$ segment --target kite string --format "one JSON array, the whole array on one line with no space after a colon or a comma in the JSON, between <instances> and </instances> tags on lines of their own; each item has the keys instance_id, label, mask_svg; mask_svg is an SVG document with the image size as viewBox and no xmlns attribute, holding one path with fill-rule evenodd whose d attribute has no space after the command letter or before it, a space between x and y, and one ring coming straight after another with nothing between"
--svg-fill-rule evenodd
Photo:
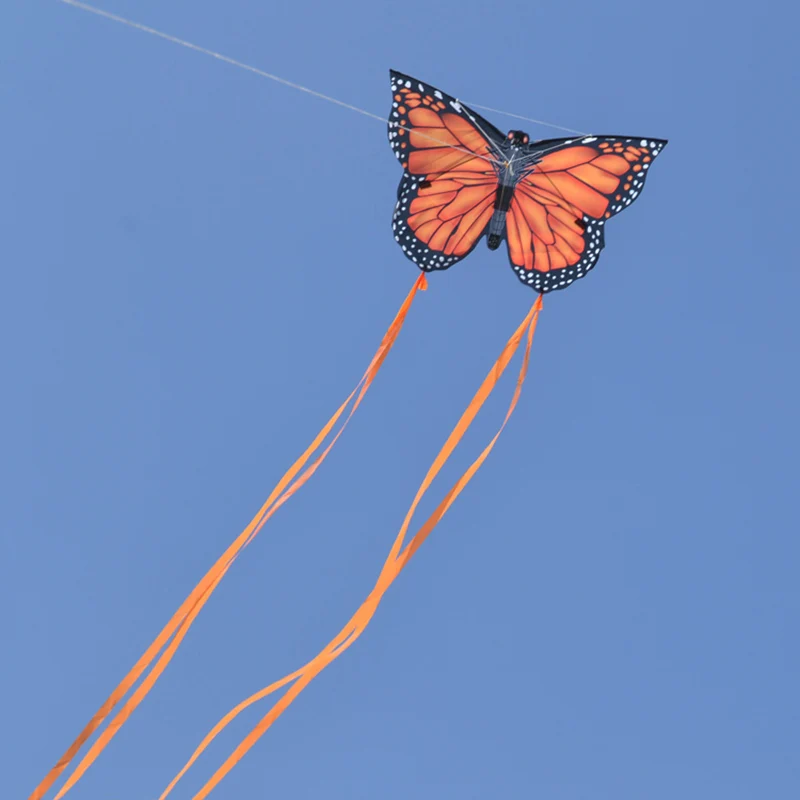
<instances>
[{"instance_id":1,"label":"kite string","mask_svg":"<svg viewBox=\"0 0 800 800\"><path fill-rule=\"evenodd\" d=\"M219 53L134 21L76 0L59 0L66 4L96 15L122 24L203 54L297 90L311 95L369 117L385 122L385 118L373 113L265 71Z\"/></svg>"},{"instance_id":2,"label":"kite string","mask_svg":"<svg viewBox=\"0 0 800 800\"><path fill-rule=\"evenodd\" d=\"M224 62L236 67L334 104L386 124L387 118L281 77L252 66L217 52L134 21L76 0L60 0L60 2L149 34ZM547 122L475 104L468 104L474 107L525 120L544 126L575 133L580 132ZM495 163L495 159L490 159L463 148L441 142L446 146ZM416 131L415 135L439 141L436 137ZM395 125L404 129L410 130L401 125Z\"/></svg>"},{"instance_id":3,"label":"kite string","mask_svg":"<svg viewBox=\"0 0 800 800\"><path fill-rule=\"evenodd\" d=\"M350 420L399 335L416 293L427 288L426 278L423 272L417 279L383 338L367 369L355 388L293 465L283 476L253 519L216 562L181 605L156 638L29 797L29 800L40 800L72 760L84 744L152 663L168 642L172 640L142 684L126 703L77 767L57 796L62 797L81 777L143 699L168 664L188 629L239 554L252 540L270 516L311 477L328 454ZM356 400L343 424L325 450L301 473L306 463L319 448L358 391Z\"/></svg>"},{"instance_id":4,"label":"kite string","mask_svg":"<svg viewBox=\"0 0 800 800\"><path fill-rule=\"evenodd\" d=\"M195 796L194 800L205 798L312 680L355 642L370 622L383 596L416 551L432 531L489 455L507 424L518 402L528 369L533 338L542 302L541 295L518 329L514 333L432 464L405 518L372 592L336 637L313 659L299 669L268 686L243 701L230 711L213 727L160 796L159 800L165 800L177 783L218 734L245 709L289 683L294 683ZM402 545L414 511L420 499L447 460L497 383L517 348L527 328L527 341L522 363L514 392L503 422L491 441L451 489L401 553Z\"/></svg>"},{"instance_id":5,"label":"kite string","mask_svg":"<svg viewBox=\"0 0 800 800\"><path fill-rule=\"evenodd\" d=\"M104 18L111 20L203 54L297 90L387 124L386 118L356 106L267 72L224 55L134 21L75 0L59 0L64 3ZM445 147L463 152L474 158L478 158L494 164L499 163L494 159L443 141L435 136L415 130L415 136L435 141ZM392 122L393 127L411 132L411 128Z\"/></svg>"}]
</instances>

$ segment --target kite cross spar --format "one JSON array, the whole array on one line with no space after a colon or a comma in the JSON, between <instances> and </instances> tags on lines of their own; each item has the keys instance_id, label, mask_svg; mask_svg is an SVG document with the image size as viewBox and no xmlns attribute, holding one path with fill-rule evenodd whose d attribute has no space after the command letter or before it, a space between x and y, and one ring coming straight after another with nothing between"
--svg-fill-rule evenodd
<instances>
[{"instance_id":1,"label":"kite cross spar","mask_svg":"<svg viewBox=\"0 0 800 800\"><path fill-rule=\"evenodd\" d=\"M252 520L214 564L30 796L28 800L40 800L141 678L140 682L65 781L55 797L59 800L77 783L145 697L171 661L186 633L232 565L269 519L318 469L352 418L397 339L417 292L427 287L425 273L446 270L472 252L484 236L491 251L506 243L509 261L519 280L537 292L535 302L508 342L432 464L411 505L372 591L344 628L322 651L299 669L243 701L218 722L161 795L163 800L214 738L243 709L284 687L286 692L194 797L204 799L313 679L356 641L373 617L385 593L488 456L516 406L527 373L533 337L545 293L565 288L586 275L596 264L604 244L604 224L639 197L651 164L668 142L648 137L587 135L556 125L574 137L534 141L524 131L512 130L505 134L462 102L436 88L394 70L390 74L392 104L388 121L389 142L403 169L393 219L394 237L407 257L423 271L415 281L358 384L278 483ZM523 340L525 348L514 394L500 429L410 540L405 541L415 509L485 403ZM310 95L386 123L386 118L173 36L75 0L59 1L212 57ZM511 113L535 124L550 124Z\"/></svg>"}]
</instances>

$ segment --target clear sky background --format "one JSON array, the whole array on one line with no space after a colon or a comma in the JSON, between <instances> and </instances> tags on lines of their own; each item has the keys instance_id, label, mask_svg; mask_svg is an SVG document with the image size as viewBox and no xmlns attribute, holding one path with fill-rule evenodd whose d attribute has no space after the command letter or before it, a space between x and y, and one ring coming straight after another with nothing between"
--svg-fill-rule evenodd
<instances>
[{"instance_id":1,"label":"clear sky background","mask_svg":"<svg viewBox=\"0 0 800 800\"><path fill-rule=\"evenodd\" d=\"M598 268L564 292L547 295L521 405L490 460L389 593L363 639L313 683L214 794L213 798L546 798L550 800L800 797L798 424L797 81L795 6L775 3L468 2L309 2L106 0L103 7L380 114L389 110L388 69L400 69L464 99L591 132L669 138L640 199L610 223ZM5 0L0 11L1 497L0 748L4 799L25 798L354 384L418 272L391 237L391 217L400 171L380 123L58 2ZM221 585L163 678L71 797L89 800L155 798L212 724L236 702L305 662L334 635L369 591L424 471L533 297L498 254L481 246L467 261L432 278L367 400L322 470L272 520ZM421 510L421 521L498 426L514 384L509 373ZM173 796L190 797L262 714L253 708L221 736ZM528 125L537 139L559 133ZM487 113L503 129L516 122Z\"/></svg>"}]
</instances>

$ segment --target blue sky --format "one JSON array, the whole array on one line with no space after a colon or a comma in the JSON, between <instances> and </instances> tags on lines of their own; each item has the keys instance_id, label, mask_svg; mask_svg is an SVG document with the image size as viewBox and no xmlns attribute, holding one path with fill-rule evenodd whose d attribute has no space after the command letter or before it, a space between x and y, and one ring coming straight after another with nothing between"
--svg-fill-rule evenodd
<instances>
[{"instance_id":1,"label":"blue sky","mask_svg":"<svg viewBox=\"0 0 800 800\"><path fill-rule=\"evenodd\" d=\"M211 797L450 798L790 798L800 791L797 456L796 206L794 8L773 14L768 4L424 2L271 3L108 0L102 7L383 115L389 108L388 69L397 68L468 100L583 130L670 138L638 202L609 224L600 264L587 278L546 298L521 406L488 462L388 595L366 635L306 691ZM7 1L0 12L2 340L2 637L4 796L25 798L356 381L416 274L389 234L399 170L380 123L60 3ZM218 590L155 690L71 796L90 800L156 797L210 726L237 701L303 663L334 635L369 590L425 469L505 341L533 300L500 254L481 247L457 268L433 277L365 404L319 474L275 516ZM420 521L495 430L513 387L508 376L423 506ZM252 710L221 736L173 796L190 797L267 707ZM529 125L539 139L558 133Z\"/></svg>"}]
</instances>

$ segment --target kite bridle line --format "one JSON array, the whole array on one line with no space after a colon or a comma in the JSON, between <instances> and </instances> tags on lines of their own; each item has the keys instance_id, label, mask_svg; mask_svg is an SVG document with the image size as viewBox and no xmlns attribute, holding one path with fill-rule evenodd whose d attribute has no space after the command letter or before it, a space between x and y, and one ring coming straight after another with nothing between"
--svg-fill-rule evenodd
<instances>
[{"instance_id":1,"label":"kite bridle line","mask_svg":"<svg viewBox=\"0 0 800 800\"><path fill-rule=\"evenodd\" d=\"M252 73L355 112L383 123L387 123L387 118L304 86L203 47L126 18L76 0L58 0L60 2L149 34L189 49L206 55ZM556 129L577 133L576 131L554 124L483 106L471 104L475 107L513 117ZM414 131L415 135L436 141L448 148L460 151L493 164L500 165L496 160L442 141L433 136ZM394 122L394 126L410 132L411 129Z\"/></svg>"},{"instance_id":2,"label":"kite bridle line","mask_svg":"<svg viewBox=\"0 0 800 800\"><path fill-rule=\"evenodd\" d=\"M502 165L509 166L502 151L498 145L494 140L483 128L476 118L471 114L469 114L468 109L466 106L461 106L472 123L477 127L480 132L496 151L498 155L502 160ZM456 98L456 102L460 104L462 102Z\"/></svg>"},{"instance_id":3,"label":"kite bridle line","mask_svg":"<svg viewBox=\"0 0 800 800\"><path fill-rule=\"evenodd\" d=\"M505 166L513 175L515 155L512 155L511 160L506 160L499 146L494 140L483 128L474 115L468 113L468 105L477 108L544 125L577 134L584 137L592 134L584 134L578 131L515 114L475 104L468 104L464 100L463 107L467 116L503 160L492 162L499 166ZM519 168L521 172L519 181L527 174L536 172L535 163L545 154L555 150L562 145L558 144L521 158L521 164ZM555 192L564 202L572 214L579 213L558 188L548 173L544 172L538 172L545 177ZM534 166L526 173L526 165L527 161L534 161ZM455 102L462 103L457 97Z\"/></svg>"},{"instance_id":4,"label":"kite bridle line","mask_svg":"<svg viewBox=\"0 0 800 800\"><path fill-rule=\"evenodd\" d=\"M416 136L437 142L444 148L451 149L464 153L469 157L463 163L473 158L477 158L496 166L502 166L501 162L488 156L484 156L464 148L459 147L445 142L432 135L423 133L418 130L410 128L399 123L388 120L389 125L397 129L402 129L410 134L412 133ZM378 115L374 115L369 112L363 112L369 114L369 116L379 119L383 122L388 121ZM61 0L67 2L70 0Z\"/></svg>"},{"instance_id":5,"label":"kite bridle line","mask_svg":"<svg viewBox=\"0 0 800 800\"><path fill-rule=\"evenodd\" d=\"M523 116L515 113L504 111L474 103L464 101L465 104L473 108L500 114L511 117L570 133L573 133L580 136L587 136L591 135L580 131L540 120Z\"/></svg>"}]
</instances>

